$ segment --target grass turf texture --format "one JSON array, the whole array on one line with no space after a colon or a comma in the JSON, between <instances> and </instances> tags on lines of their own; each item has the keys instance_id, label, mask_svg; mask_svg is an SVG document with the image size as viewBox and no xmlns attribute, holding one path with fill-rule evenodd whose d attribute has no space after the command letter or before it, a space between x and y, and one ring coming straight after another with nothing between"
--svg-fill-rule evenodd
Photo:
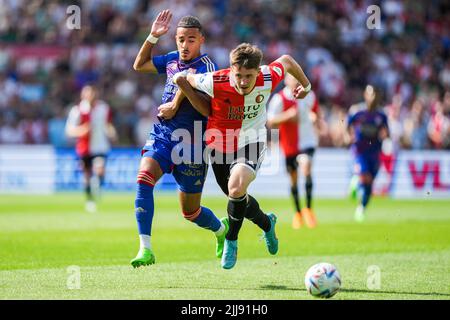
<instances>
[{"instance_id":1,"label":"grass turf texture","mask_svg":"<svg viewBox=\"0 0 450 320\"><path fill-rule=\"evenodd\" d=\"M249 221L245 221L240 234L237 266L231 270L223 270L214 254L215 238L211 232L201 229L181 217L176 195L157 195L155 216L153 225L152 244L156 257L156 265L134 270L129 263L138 250L137 229L133 211L133 194L106 194L99 206L99 212L92 215L83 211L84 202L81 194L59 194L52 196L0 196L0 298L5 299L311 299L304 287L304 275L309 267L318 262L329 262L337 265L342 277L342 290L332 299L450 299L450 200L401 201L376 198L370 205L367 222L359 224L353 221L354 203L348 200L316 200L315 206L319 224L316 229L292 230L291 225L292 211L291 202L286 199L260 199L261 207L267 212L273 211L278 214L277 233L280 240L280 249L277 256L269 255L260 237L261 231ZM203 204L211 208L220 217L225 215L226 201L224 197L205 197ZM67 287L68 278L72 273L66 269L73 264L80 267L81 289L71 290ZM367 268L374 265L381 270L380 289L370 290L367 285L371 275Z\"/></svg>"}]
</instances>

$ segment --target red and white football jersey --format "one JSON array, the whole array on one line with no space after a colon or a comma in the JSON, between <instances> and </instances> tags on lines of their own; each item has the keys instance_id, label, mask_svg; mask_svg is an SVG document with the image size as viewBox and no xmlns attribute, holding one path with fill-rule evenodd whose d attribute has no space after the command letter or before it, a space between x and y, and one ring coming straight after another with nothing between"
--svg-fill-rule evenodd
<instances>
[{"instance_id":1,"label":"red and white football jersey","mask_svg":"<svg viewBox=\"0 0 450 320\"><path fill-rule=\"evenodd\" d=\"M112 114L109 105L103 101L97 100L94 106L91 106L88 101L83 100L79 104L72 107L68 117L66 126L78 126L86 123L90 123L90 132L86 135L78 138L76 144L76 151L79 156L83 156L101 154L105 154L109 152L111 146L110 145L109 139L107 134L108 124L112 123Z\"/></svg>"},{"instance_id":2,"label":"red and white football jersey","mask_svg":"<svg viewBox=\"0 0 450 320\"><path fill-rule=\"evenodd\" d=\"M272 118L290 108L298 108L298 123L291 123L287 122L280 125L280 143L286 157L297 155L302 149L315 148L318 146L318 137L312 121L310 115L311 112L318 113L319 109L318 99L313 91L309 92L307 96L303 99L295 99L290 89L286 87L274 96L269 103L268 118Z\"/></svg>"},{"instance_id":3,"label":"red and white football jersey","mask_svg":"<svg viewBox=\"0 0 450 320\"><path fill-rule=\"evenodd\" d=\"M284 77L285 73L282 63L274 62L269 65L264 65L260 67L260 71L254 88L251 93L244 95L239 94L236 90L234 81L230 74L230 69L225 69L210 73L192 75L194 76L197 89L201 90L208 94L211 98L211 113L208 119L207 131L205 136L207 145L216 150L225 153L229 153L234 152L248 144L259 142L266 142L267 136L267 131L265 126L267 119L266 106L272 92Z\"/></svg>"}]
</instances>

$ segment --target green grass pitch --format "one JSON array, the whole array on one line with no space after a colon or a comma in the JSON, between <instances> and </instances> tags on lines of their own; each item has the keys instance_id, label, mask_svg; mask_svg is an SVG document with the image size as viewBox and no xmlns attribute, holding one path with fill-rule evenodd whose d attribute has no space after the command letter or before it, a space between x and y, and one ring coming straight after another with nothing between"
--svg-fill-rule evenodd
<instances>
[{"instance_id":1,"label":"green grass pitch","mask_svg":"<svg viewBox=\"0 0 450 320\"><path fill-rule=\"evenodd\" d=\"M291 226L292 208L289 199L266 199L259 197L261 207L267 212L273 211L278 214L277 234L281 243L278 255L270 257L260 236L260 230L247 220L241 229L237 266L231 270L223 270L214 254L215 236L210 232L199 228L181 217L176 194L156 194L156 210L153 226L152 243L157 261L156 265L133 270L128 261L136 254L138 247L137 229L133 211L134 194L109 194L104 195L97 214L84 213L83 195L79 194L60 194L49 196L0 196L0 298L5 299L259 299L311 299L303 284L305 273L310 266L318 262L329 262L337 265L342 277L342 290L332 299L450 299L450 200L417 200L405 201L375 198L368 211L368 219L363 225L353 222L354 203L349 200L316 200L315 206L319 224L316 229L293 230ZM214 210L219 217L225 215L226 197L205 197L203 204ZM71 289L74 274L68 266L78 266L80 271L80 289ZM380 269L379 287L373 287L377 279L370 266Z\"/></svg>"}]
</instances>

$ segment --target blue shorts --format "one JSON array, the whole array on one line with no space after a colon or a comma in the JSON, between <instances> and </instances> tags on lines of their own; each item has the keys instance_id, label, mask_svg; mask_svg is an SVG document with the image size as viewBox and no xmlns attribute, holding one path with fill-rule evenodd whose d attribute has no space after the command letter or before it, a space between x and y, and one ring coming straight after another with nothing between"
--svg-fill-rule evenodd
<instances>
[{"instance_id":1,"label":"blue shorts","mask_svg":"<svg viewBox=\"0 0 450 320\"><path fill-rule=\"evenodd\" d=\"M368 156L360 155L356 154L355 157L357 169L356 168L358 175L365 174L371 174L371 175L374 179L379 171L380 163L379 155L374 155Z\"/></svg>"},{"instance_id":2,"label":"blue shorts","mask_svg":"<svg viewBox=\"0 0 450 320\"><path fill-rule=\"evenodd\" d=\"M171 133L161 131L161 126L155 125L153 130L150 135L150 139L142 151L142 156L152 158L159 163L163 173L172 173L179 187L179 190L186 193L201 193L203 188L207 173L208 166L203 160L203 156L204 146L195 147L193 144L184 145L175 141L171 141ZM190 150L190 154L183 158L183 152L178 150L183 147ZM175 156L172 154L179 155L179 157Z\"/></svg>"}]
</instances>

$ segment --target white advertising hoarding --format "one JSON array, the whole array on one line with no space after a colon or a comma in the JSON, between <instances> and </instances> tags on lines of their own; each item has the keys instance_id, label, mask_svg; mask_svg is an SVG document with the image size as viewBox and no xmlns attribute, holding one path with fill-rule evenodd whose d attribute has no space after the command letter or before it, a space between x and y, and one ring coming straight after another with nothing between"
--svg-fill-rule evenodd
<instances>
[{"instance_id":1,"label":"white advertising hoarding","mask_svg":"<svg viewBox=\"0 0 450 320\"><path fill-rule=\"evenodd\" d=\"M16 145L12 146L6 145L0 145L0 193L31 193L48 194L54 192L55 180L55 154L53 146L32 146Z\"/></svg>"},{"instance_id":2,"label":"white advertising hoarding","mask_svg":"<svg viewBox=\"0 0 450 320\"><path fill-rule=\"evenodd\" d=\"M82 184L80 168L72 149L68 150L55 149L50 146L0 146L0 193L51 193L61 191L81 190ZM450 198L450 151L401 151L394 161L392 167L382 165L375 181L374 193L392 196L396 198ZM320 148L315 152L313 168L314 193L315 197L335 198L348 197L348 189L353 167L353 159L349 150ZM277 145L267 150L264 161L256 179L250 187L250 193L258 196L273 197L289 197L289 180L286 171L284 158ZM109 190L134 192L140 154L140 149L114 149L108 159L105 189ZM223 195L217 184L212 169L210 167L204 189L204 195ZM166 175L158 184L158 190L176 191L176 185L171 175ZM299 180L299 186L303 189L303 181Z\"/></svg>"}]
</instances>

